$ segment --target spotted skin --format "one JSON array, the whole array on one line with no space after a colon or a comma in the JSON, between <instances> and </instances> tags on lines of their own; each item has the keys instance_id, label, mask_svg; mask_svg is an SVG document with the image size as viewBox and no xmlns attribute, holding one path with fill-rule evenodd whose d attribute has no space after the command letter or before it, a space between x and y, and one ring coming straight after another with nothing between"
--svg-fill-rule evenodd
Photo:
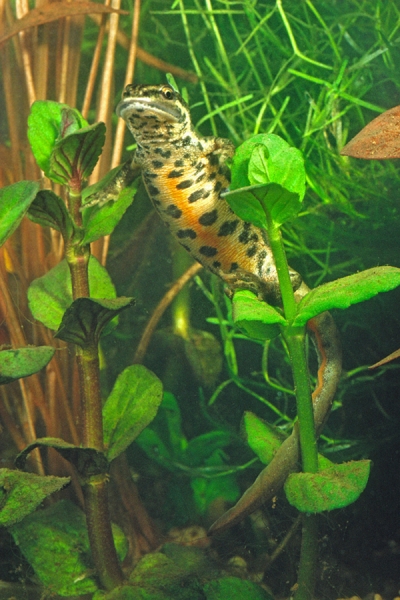
<instances>
[{"instance_id":1,"label":"spotted skin","mask_svg":"<svg viewBox=\"0 0 400 600\"><path fill-rule=\"evenodd\" d=\"M193 130L188 107L179 94L169 86L131 86L126 87L123 98L117 109L118 115L125 119L138 145L133 158L133 167L140 167L147 191L157 211L170 230L195 259L224 280L232 291L239 289L250 289L264 299L274 303L279 299L276 270L273 257L262 230L238 218L221 195L230 185L230 172L224 161L233 156L234 146L229 140L211 137L201 137ZM300 276L292 270L291 276L295 289L301 284Z\"/></svg>"},{"instance_id":2,"label":"spotted skin","mask_svg":"<svg viewBox=\"0 0 400 600\"><path fill-rule=\"evenodd\" d=\"M278 279L270 247L262 230L236 216L221 195L229 186L230 174L225 162L233 156L234 148L230 141L214 137L201 137L193 130L188 106L179 94L169 86L128 85L117 108L118 115L124 119L136 140L137 146L132 163L133 171L141 170L143 180L151 200L163 220L181 244L197 260L223 280L232 292L238 289L249 289L263 299L276 304L280 302ZM237 504L213 524L209 533L220 532L238 522L258 508L281 488L290 472L296 469L299 461L299 436L296 424L292 433L278 450L274 458L240 499ZM314 415L316 430L320 432L329 412L341 373L341 354L339 338L331 315L326 312L308 321L308 329L316 347L319 361L318 382L313 394ZM309 291L296 271L291 271L291 278L297 302Z\"/></svg>"}]
</instances>

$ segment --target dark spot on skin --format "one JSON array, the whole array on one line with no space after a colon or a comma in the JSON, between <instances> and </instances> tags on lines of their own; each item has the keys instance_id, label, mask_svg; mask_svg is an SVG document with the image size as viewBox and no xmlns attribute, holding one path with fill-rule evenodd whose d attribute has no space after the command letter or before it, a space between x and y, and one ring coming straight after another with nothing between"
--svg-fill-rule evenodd
<instances>
[{"instance_id":1,"label":"dark spot on skin","mask_svg":"<svg viewBox=\"0 0 400 600\"><path fill-rule=\"evenodd\" d=\"M207 257L211 257L215 256L218 252L218 251L215 247L207 246L201 246L199 250L200 254Z\"/></svg>"},{"instance_id":2,"label":"dark spot on skin","mask_svg":"<svg viewBox=\"0 0 400 600\"><path fill-rule=\"evenodd\" d=\"M214 210L205 213L201 215L201 216L198 220L199 224L203 225L204 226L208 226L213 225L216 221L218 217L218 212L215 208Z\"/></svg>"},{"instance_id":3,"label":"dark spot on skin","mask_svg":"<svg viewBox=\"0 0 400 600\"><path fill-rule=\"evenodd\" d=\"M199 161L199 162L195 164L195 169L197 172L202 170L203 166L204 166L202 161Z\"/></svg>"},{"instance_id":4,"label":"dark spot on skin","mask_svg":"<svg viewBox=\"0 0 400 600\"><path fill-rule=\"evenodd\" d=\"M187 136L182 139L182 145L185 146L190 145L192 141L192 138L189 136Z\"/></svg>"},{"instance_id":5,"label":"dark spot on skin","mask_svg":"<svg viewBox=\"0 0 400 600\"><path fill-rule=\"evenodd\" d=\"M153 201L155 205L159 206L160 204L161 206L161 201L160 201L156 199L153 200Z\"/></svg>"},{"instance_id":6,"label":"dark spot on skin","mask_svg":"<svg viewBox=\"0 0 400 600\"><path fill-rule=\"evenodd\" d=\"M165 212L167 215L175 219L181 218L182 212L176 205L172 204L171 204L166 208Z\"/></svg>"},{"instance_id":7,"label":"dark spot on skin","mask_svg":"<svg viewBox=\"0 0 400 600\"><path fill-rule=\"evenodd\" d=\"M211 193L211 191L209 190L205 192L204 191L203 198L204 199L205 199L209 197Z\"/></svg>"},{"instance_id":8,"label":"dark spot on skin","mask_svg":"<svg viewBox=\"0 0 400 600\"><path fill-rule=\"evenodd\" d=\"M211 154L209 157L209 164L213 166L215 166L219 164L219 159L218 155L215 154Z\"/></svg>"},{"instance_id":9,"label":"dark spot on skin","mask_svg":"<svg viewBox=\"0 0 400 600\"><path fill-rule=\"evenodd\" d=\"M144 178L147 180L153 179L158 177L158 175L157 173L153 173L147 172L144 174Z\"/></svg>"},{"instance_id":10,"label":"dark spot on skin","mask_svg":"<svg viewBox=\"0 0 400 600\"><path fill-rule=\"evenodd\" d=\"M247 256L250 258L254 256L257 252L257 247L254 245L253 244L246 252Z\"/></svg>"},{"instance_id":11,"label":"dark spot on skin","mask_svg":"<svg viewBox=\"0 0 400 600\"><path fill-rule=\"evenodd\" d=\"M158 147L158 148L155 149L154 152L161 155L163 158L167 158L167 159L171 157L171 151L169 150L163 150L163 149Z\"/></svg>"},{"instance_id":12,"label":"dark spot on skin","mask_svg":"<svg viewBox=\"0 0 400 600\"><path fill-rule=\"evenodd\" d=\"M196 177L195 183L198 183L202 181L205 177L205 173L200 174L197 178Z\"/></svg>"},{"instance_id":13,"label":"dark spot on skin","mask_svg":"<svg viewBox=\"0 0 400 600\"><path fill-rule=\"evenodd\" d=\"M176 236L180 239L188 238L193 239L195 239L197 236L196 232L192 229L188 228L188 229L177 230Z\"/></svg>"},{"instance_id":14,"label":"dark spot on skin","mask_svg":"<svg viewBox=\"0 0 400 600\"><path fill-rule=\"evenodd\" d=\"M218 181L215 183L214 190L217 194L221 189L222 187L222 185L221 181Z\"/></svg>"},{"instance_id":15,"label":"dark spot on skin","mask_svg":"<svg viewBox=\"0 0 400 600\"><path fill-rule=\"evenodd\" d=\"M222 264L218 261L214 261L212 264L212 266L216 269L218 269L221 265Z\"/></svg>"},{"instance_id":16,"label":"dark spot on skin","mask_svg":"<svg viewBox=\"0 0 400 600\"><path fill-rule=\"evenodd\" d=\"M218 232L218 236L226 236L230 235L235 231L239 221L237 219L233 221L225 221L221 226Z\"/></svg>"},{"instance_id":17,"label":"dark spot on skin","mask_svg":"<svg viewBox=\"0 0 400 600\"><path fill-rule=\"evenodd\" d=\"M168 178L174 178L181 177L184 173L184 169L174 169L176 170L172 170L168 175Z\"/></svg>"},{"instance_id":18,"label":"dark spot on skin","mask_svg":"<svg viewBox=\"0 0 400 600\"><path fill-rule=\"evenodd\" d=\"M213 173L210 173L208 177L208 181L211 181L215 179L216 177L216 172L211 172Z\"/></svg>"},{"instance_id":19,"label":"dark spot on skin","mask_svg":"<svg viewBox=\"0 0 400 600\"><path fill-rule=\"evenodd\" d=\"M195 202L202 198L204 193L204 188L200 188L202 189L196 190L196 191L191 193L188 198L188 202L191 203Z\"/></svg>"},{"instance_id":20,"label":"dark spot on skin","mask_svg":"<svg viewBox=\"0 0 400 600\"><path fill-rule=\"evenodd\" d=\"M192 186L193 184L193 180L185 180L177 184L176 188L179 189L186 189Z\"/></svg>"},{"instance_id":21,"label":"dark spot on skin","mask_svg":"<svg viewBox=\"0 0 400 600\"><path fill-rule=\"evenodd\" d=\"M250 224L250 223L245 222L243 226L243 229L241 233L238 238L239 242L243 244L247 244L249 242L250 234L249 230L251 225Z\"/></svg>"},{"instance_id":22,"label":"dark spot on skin","mask_svg":"<svg viewBox=\"0 0 400 600\"><path fill-rule=\"evenodd\" d=\"M259 239L257 234L255 233L254 233L249 237L249 241L252 241L257 242L258 240Z\"/></svg>"},{"instance_id":23,"label":"dark spot on skin","mask_svg":"<svg viewBox=\"0 0 400 600\"><path fill-rule=\"evenodd\" d=\"M231 263L230 272L232 272L236 271L239 267L238 263L234 262Z\"/></svg>"},{"instance_id":24,"label":"dark spot on skin","mask_svg":"<svg viewBox=\"0 0 400 600\"><path fill-rule=\"evenodd\" d=\"M152 164L154 168L162 168L164 165L165 164L161 161L156 160L152 161Z\"/></svg>"},{"instance_id":25,"label":"dark spot on skin","mask_svg":"<svg viewBox=\"0 0 400 600\"><path fill-rule=\"evenodd\" d=\"M179 159L175 161L174 164L175 167L183 167L184 165L184 161L181 159Z\"/></svg>"},{"instance_id":26,"label":"dark spot on skin","mask_svg":"<svg viewBox=\"0 0 400 600\"><path fill-rule=\"evenodd\" d=\"M151 197L159 194L160 192L160 190L158 188L151 184L147 184L147 190L149 194Z\"/></svg>"},{"instance_id":27,"label":"dark spot on skin","mask_svg":"<svg viewBox=\"0 0 400 600\"><path fill-rule=\"evenodd\" d=\"M187 160L191 158L191 157L190 153L185 153L183 156L183 158Z\"/></svg>"},{"instance_id":28,"label":"dark spot on skin","mask_svg":"<svg viewBox=\"0 0 400 600\"><path fill-rule=\"evenodd\" d=\"M266 258L267 254L266 250L261 250L259 253L257 263L257 270L260 277L262 276L263 267L265 258Z\"/></svg>"}]
</instances>

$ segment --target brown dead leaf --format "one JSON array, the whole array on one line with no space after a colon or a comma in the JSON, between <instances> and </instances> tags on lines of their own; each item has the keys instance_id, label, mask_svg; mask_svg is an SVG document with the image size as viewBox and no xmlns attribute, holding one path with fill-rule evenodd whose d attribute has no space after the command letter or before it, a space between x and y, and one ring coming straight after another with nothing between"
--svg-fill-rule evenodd
<instances>
[{"instance_id":1,"label":"brown dead leaf","mask_svg":"<svg viewBox=\"0 0 400 600\"><path fill-rule=\"evenodd\" d=\"M400 106L396 106L380 115L374 119L355 136L349 143L345 145L341 152L342 155L350 156L363 159L387 159L400 158Z\"/></svg>"},{"instance_id":2,"label":"brown dead leaf","mask_svg":"<svg viewBox=\"0 0 400 600\"><path fill-rule=\"evenodd\" d=\"M119 10L93 2L82 0L73 0L75 1L52 2L47 3L31 10L25 15L21 19L17 19L9 28L0 35L0 46L12 37L20 32L30 28L57 20L62 18L79 15L98 13L117 13L126 15L129 14L127 11Z\"/></svg>"}]
</instances>

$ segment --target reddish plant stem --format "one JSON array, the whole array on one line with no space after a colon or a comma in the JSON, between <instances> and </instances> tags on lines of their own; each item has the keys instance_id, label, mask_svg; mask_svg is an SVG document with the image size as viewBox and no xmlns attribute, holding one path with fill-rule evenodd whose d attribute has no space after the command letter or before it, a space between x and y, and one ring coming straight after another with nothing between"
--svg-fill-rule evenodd
<instances>
[{"instance_id":1,"label":"reddish plant stem","mask_svg":"<svg viewBox=\"0 0 400 600\"><path fill-rule=\"evenodd\" d=\"M93 562L101 584L106 590L112 590L123 582L123 575L118 559L113 538L109 511L107 491L108 473L103 473L88 477L82 484L88 532ZM82 443L83 447L91 447L101 452L104 450L103 437L102 406L100 384L100 373L97 343L93 343L84 347L77 346L76 351L83 420ZM66 257L71 275L73 296L74 300L81 297L90 297L88 270L90 254L90 246L81 246L76 242L68 240L66 244ZM69 210L77 226L81 226L81 199L80 194L74 193L69 195Z\"/></svg>"}]
</instances>

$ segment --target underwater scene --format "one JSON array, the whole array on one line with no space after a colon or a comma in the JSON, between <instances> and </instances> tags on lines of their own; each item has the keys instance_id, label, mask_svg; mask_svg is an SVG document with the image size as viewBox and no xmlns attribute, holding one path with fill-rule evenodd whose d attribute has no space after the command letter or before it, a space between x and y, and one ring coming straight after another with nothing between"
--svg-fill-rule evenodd
<instances>
[{"instance_id":1,"label":"underwater scene","mask_svg":"<svg viewBox=\"0 0 400 600\"><path fill-rule=\"evenodd\" d=\"M400 600L400 73L400 4L381 0L120 0L95 1L5 0L0 5L0 600Z\"/></svg>"}]
</instances>

